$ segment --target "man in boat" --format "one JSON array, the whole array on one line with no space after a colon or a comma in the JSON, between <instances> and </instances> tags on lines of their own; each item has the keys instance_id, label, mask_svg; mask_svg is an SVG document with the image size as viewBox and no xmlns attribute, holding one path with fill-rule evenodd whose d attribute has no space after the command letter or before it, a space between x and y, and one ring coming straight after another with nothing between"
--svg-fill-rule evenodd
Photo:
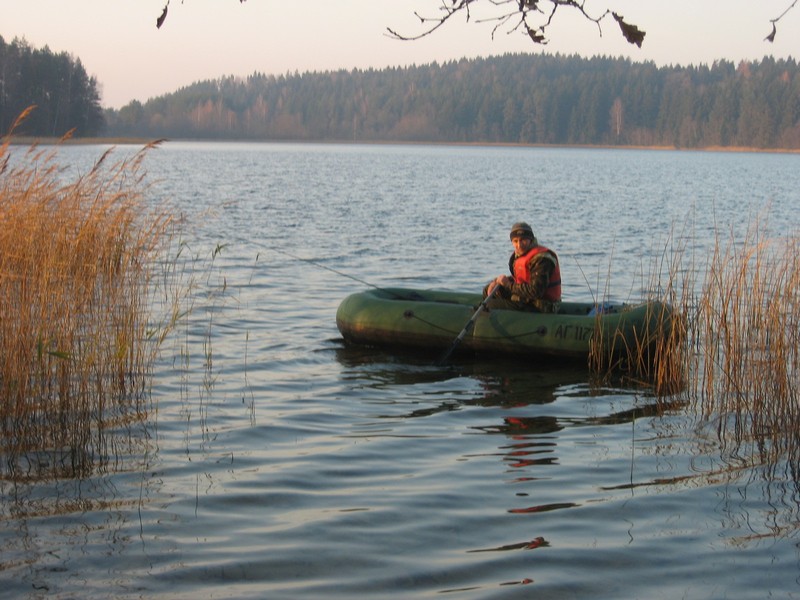
<instances>
[{"instance_id":1,"label":"man in boat","mask_svg":"<svg viewBox=\"0 0 800 600\"><path fill-rule=\"evenodd\" d=\"M483 291L485 298L495 287L499 286L494 296L487 304L488 309L495 308L552 313L557 312L561 301L561 278L558 257L553 251L539 244L530 226L524 222L514 223L509 236L515 249L509 260L510 275L500 275L486 285Z\"/></svg>"}]
</instances>

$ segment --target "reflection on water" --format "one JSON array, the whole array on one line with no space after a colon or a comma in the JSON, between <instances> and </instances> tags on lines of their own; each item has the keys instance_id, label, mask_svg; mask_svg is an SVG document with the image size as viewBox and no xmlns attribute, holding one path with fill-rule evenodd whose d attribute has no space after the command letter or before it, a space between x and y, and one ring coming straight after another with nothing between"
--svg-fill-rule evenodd
<instances>
[{"instance_id":1,"label":"reflection on water","mask_svg":"<svg viewBox=\"0 0 800 600\"><path fill-rule=\"evenodd\" d=\"M565 364L550 363L532 366L529 360L495 359L462 357L454 357L444 366L438 364L435 356L431 356L358 345L348 345L340 341L335 350L336 359L344 368L341 376L345 378L357 376L375 380L376 388L382 385L430 383L463 377L472 378L479 382L483 394L471 400L479 404L483 398L487 405L544 404L551 402L556 398L555 390L577 384L586 384L589 377L589 369L569 363Z\"/></svg>"},{"instance_id":2,"label":"reflection on water","mask_svg":"<svg viewBox=\"0 0 800 600\"><path fill-rule=\"evenodd\" d=\"M718 461L719 444L704 439L686 456L676 455L691 440L693 422L682 415L686 401L666 402L643 390L632 397L627 389L605 388L594 383L587 369L573 367L538 369L514 361L474 362L463 359L446 369L434 366L429 359L387 353L370 347L338 347L337 359L344 367L342 376L350 380L365 380L376 389L401 385L405 390L424 382L427 388L462 377L472 382L469 397L452 398L450 393L441 393L448 400L430 401L426 406L402 413L400 419L430 417L440 412L466 410L471 406L503 409L497 421L469 426L471 431L502 437L504 441L493 446L494 451L463 455L463 461L494 456L508 485L527 486L524 491L517 491L504 510L510 515L531 516L564 511L585 510L593 505L621 501L632 508L641 494L670 496L698 489L715 490L715 501L744 514L739 518L726 519L732 530L750 529L760 519L766 533L730 537L730 544L739 548L744 541L788 536L791 528L785 519L782 525L771 524L770 511L753 511L736 497L764 486L766 481L753 481L755 473L753 461ZM523 500L547 497L553 484L561 479L558 471L564 461L560 448L582 430L592 431L589 448L599 450L607 469L611 439L619 440L620 426L630 427L630 455L614 459L629 464L618 471L628 474L629 480L611 484L599 484L593 493L575 496L575 501L533 502ZM541 535L531 539L466 550L470 553L523 551L560 545ZM788 510L782 517L789 520L798 515L797 486L791 486L780 502ZM592 400L591 411L584 402L581 411L571 410L562 403ZM776 489L784 488L774 471L769 479ZM629 510L625 520L637 521L637 510ZM568 447L569 462L575 462L575 447ZM499 583L533 583L535 579L525 578L517 582ZM600 461L589 452L588 462ZM785 476L791 476L789 460ZM683 510L671 513L677 519ZM388 418L399 418L394 412Z\"/></svg>"},{"instance_id":3,"label":"reflection on water","mask_svg":"<svg viewBox=\"0 0 800 600\"><path fill-rule=\"evenodd\" d=\"M741 175L747 156L572 150L263 145L165 144L151 167L187 215L202 214L190 241L193 256L223 246L209 275L192 290L196 305L155 369L148 420L114 437L99 468L76 477L44 482L0 480L0 576L10 597L341 598L392 597L524 598L759 598L797 593L799 498L796 460L764 464L757 452L723 446L712 423L700 422L679 404L659 403L649 389L593 380L583 368L522 361L477 361L458 356L443 367L432 357L344 346L333 321L339 301L353 290L353 280L268 250L274 243L376 285L477 289L506 265L506 224L535 213L543 241L560 250L566 294L583 301L613 270L614 294L624 299L638 288L633 274L659 235L694 204L720 199L715 209L735 214L751 200L753 188ZM783 224L796 222L796 157L755 157ZM620 261L611 269L604 249L614 246ZM675 190L675 175L692 184Z\"/></svg>"}]
</instances>

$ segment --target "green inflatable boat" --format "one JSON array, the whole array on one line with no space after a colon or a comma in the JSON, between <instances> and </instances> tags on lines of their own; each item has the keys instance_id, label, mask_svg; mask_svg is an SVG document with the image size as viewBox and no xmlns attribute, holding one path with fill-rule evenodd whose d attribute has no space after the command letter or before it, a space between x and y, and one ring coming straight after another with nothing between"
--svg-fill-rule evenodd
<instances>
[{"instance_id":1,"label":"green inflatable boat","mask_svg":"<svg viewBox=\"0 0 800 600\"><path fill-rule=\"evenodd\" d=\"M675 314L668 305L660 302L650 302L637 305L563 302L557 314L551 314L493 309L479 309L482 301L481 294L450 291L395 288L383 288L354 293L343 300L337 310L336 321L344 340L349 343L395 348L422 349L433 352L446 351L452 347L455 339L467 328L458 345L459 353L530 355L587 361L591 355L602 364L610 365L615 361L651 361L660 346L671 336Z\"/></svg>"}]
</instances>

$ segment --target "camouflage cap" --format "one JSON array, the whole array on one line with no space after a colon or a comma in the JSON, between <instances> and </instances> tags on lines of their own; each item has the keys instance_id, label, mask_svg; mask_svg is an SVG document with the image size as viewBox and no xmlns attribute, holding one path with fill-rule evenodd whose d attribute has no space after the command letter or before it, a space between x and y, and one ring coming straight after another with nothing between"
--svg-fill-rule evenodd
<instances>
[{"instance_id":1,"label":"camouflage cap","mask_svg":"<svg viewBox=\"0 0 800 600\"><path fill-rule=\"evenodd\" d=\"M531 226L524 222L516 222L512 227L510 233L510 239L516 238L526 238L535 239Z\"/></svg>"}]
</instances>

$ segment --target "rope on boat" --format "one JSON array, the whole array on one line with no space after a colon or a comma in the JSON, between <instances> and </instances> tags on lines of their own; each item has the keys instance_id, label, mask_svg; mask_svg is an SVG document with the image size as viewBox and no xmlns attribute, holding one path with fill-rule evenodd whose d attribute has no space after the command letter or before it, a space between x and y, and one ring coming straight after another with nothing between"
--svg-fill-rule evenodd
<instances>
[{"instance_id":1,"label":"rope on boat","mask_svg":"<svg viewBox=\"0 0 800 600\"><path fill-rule=\"evenodd\" d=\"M547 328L543 326L540 326L535 329L528 331L515 334L501 335L490 337L483 336L483 339L491 340L494 339L515 339L527 337L533 335L545 335L547 332ZM460 330L456 331L424 319L416 315L411 309L405 311L403 316L407 318L413 318L430 327L449 334L455 334L460 333Z\"/></svg>"}]
</instances>

